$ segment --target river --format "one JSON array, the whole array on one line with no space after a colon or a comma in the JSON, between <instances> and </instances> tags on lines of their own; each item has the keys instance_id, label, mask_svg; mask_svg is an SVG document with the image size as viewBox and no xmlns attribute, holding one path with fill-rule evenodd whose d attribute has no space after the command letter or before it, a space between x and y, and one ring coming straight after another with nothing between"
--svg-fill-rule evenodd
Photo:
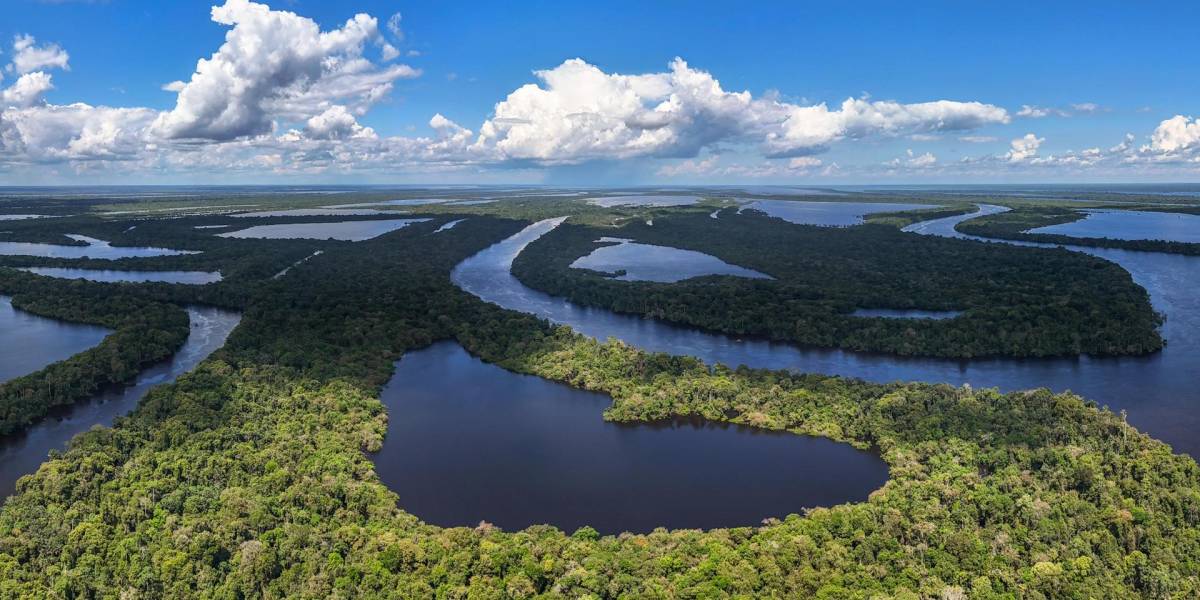
<instances>
[{"instance_id":1,"label":"river","mask_svg":"<svg viewBox=\"0 0 1200 600\"><path fill-rule=\"evenodd\" d=\"M1130 423L1181 451L1200 457L1200 384L1200 296L1193 291L1200 278L1200 257L1094 248L1070 247L1115 262L1129 271L1135 280L1149 291L1155 309L1167 316L1162 332L1169 345L1162 351L1151 356L1108 358L1087 356L1052 359L994 359L958 360L902 357L827 349L802 348L787 344L739 338L574 304L526 287L510 273L512 261L527 245L559 225L565 218L543 220L461 262L451 274L457 286L483 299L509 309L537 315L598 339L616 338L646 350L699 357L707 362L857 377L873 381L924 381L999 388L1005 391L1043 387L1058 391L1071 390L1115 410L1128 409ZM920 223L908 229L916 233L964 238L953 226L980 213ZM1004 208L983 205L984 213Z\"/></svg>"},{"instance_id":2,"label":"river","mask_svg":"<svg viewBox=\"0 0 1200 600\"><path fill-rule=\"evenodd\" d=\"M17 479L36 470L51 451L65 449L71 437L97 426L110 426L116 418L129 413L150 389L157 385L173 381L181 375L191 370L214 351L222 346L229 334L240 321L239 313L208 307L191 306L187 308L191 324L189 336L182 347L171 357L142 370L134 383L124 386L114 386L89 399L53 411L46 418L18 434L0 438L0 499L6 498L14 492Z\"/></svg>"}]
</instances>

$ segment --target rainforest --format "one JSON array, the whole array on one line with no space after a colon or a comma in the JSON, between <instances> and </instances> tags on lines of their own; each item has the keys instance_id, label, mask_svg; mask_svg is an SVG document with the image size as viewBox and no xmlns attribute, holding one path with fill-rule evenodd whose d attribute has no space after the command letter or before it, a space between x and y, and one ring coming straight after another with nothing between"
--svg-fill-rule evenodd
<instances>
[{"instance_id":1,"label":"rainforest","mask_svg":"<svg viewBox=\"0 0 1200 600\"><path fill-rule=\"evenodd\" d=\"M696 597L928 598L1188 597L1200 593L1200 480L1187 407L1155 400L1131 404L1119 384L1090 397L1074 384L1040 380L1038 365L1072 360L1109 373L1136 359L1150 378L1156 361L1175 366L1197 359L1174 334L1199 318L1141 283L1145 266L1057 247L1025 247L929 234L937 228L987 234L963 197L842 227L795 223L746 207L739 197L700 188L696 203L600 206L544 189L482 194L435 189L353 193L356 203L437 196L443 203L379 204L380 215L320 215L347 196L264 190L194 190L184 199L104 197L65 203L52 197L9 199L5 211L47 216L6 222L0 245L0 289L17 314L105 328L100 343L0 384L6 444L81 415L105 390L121 387L198 335L196 310L212 308L239 315L235 327L188 371L156 384L111 422L94 422L17 479L0 509L0 597L323 597L436 598ZM669 282L621 278L666 259L712 268L712 258L765 275L700 274ZM570 265L598 249L628 244L691 251L691 255L642 250L617 258L631 264L605 272ZM307 235L324 224L398 221L406 225L357 242ZM408 429L392 421L422 417L439 452L388 451ZM78 247L67 234L103 241L110 258L27 251L33 245ZM742 338L740 360L713 361L707 350L675 340ZM554 493L538 494L539 480L489 474L511 463L554 477ZM294 228L282 239L218 235L265 225ZM934 371L963 360L995 371L961 371L970 381L942 378ZM153 273L220 273L220 278L154 281ZM530 240L510 259L490 255L523 235ZM139 272L136 280L87 280L93 272ZM1196 269L1193 257L1142 252L1179 261L1162 268ZM29 268L69 268L76 280L29 272ZM1164 379L1161 386L1194 396L1193 386ZM890 309L897 316L854 316L862 309ZM542 311L539 297L574 312ZM669 485L692 491L678 498L661 494Z\"/></svg>"}]
</instances>

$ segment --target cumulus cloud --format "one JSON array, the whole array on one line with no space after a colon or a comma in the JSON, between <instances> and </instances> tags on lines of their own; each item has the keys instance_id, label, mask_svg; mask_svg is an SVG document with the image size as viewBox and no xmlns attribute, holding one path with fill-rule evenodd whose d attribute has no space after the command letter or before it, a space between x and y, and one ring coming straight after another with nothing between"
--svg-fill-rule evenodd
<instances>
[{"instance_id":1,"label":"cumulus cloud","mask_svg":"<svg viewBox=\"0 0 1200 600\"><path fill-rule=\"evenodd\" d=\"M34 36L26 34L15 35L12 46L13 52L13 57L8 69L19 74L24 74L44 69L53 68L69 70L69 54L56 44L37 46Z\"/></svg>"},{"instance_id":2,"label":"cumulus cloud","mask_svg":"<svg viewBox=\"0 0 1200 600\"><path fill-rule=\"evenodd\" d=\"M1022 137L1011 141L1011 148L1007 155L1007 159L1011 162L1019 162L1027 160L1037 155L1040 145L1044 142L1044 138L1040 138L1032 133L1028 133Z\"/></svg>"},{"instance_id":3,"label":"cumulus cloud","mask_svg":"<svg viewBox=\"0 0 1200 600\"><path fill-rule=\"evenodd\" d=\"M567 60L556 68L534 72L543 85L529 84L521 87L495 106L494 117L483 124L475 150L494 153L501 158L553 163L640 156L690 157L717 143L750 143L759 145L768 157L785 158L815 154L844 139L967 130L1010 120L1003 108L977 102L939 101L913 104L850 98L833 110L824 105L802 106L767 98L757 100L748 92L727 92L710 73L693 68L677 57L666 72L635 75L610 74L580 59Z\"/></svg>"},{"instance_id":4,"label":"cumulus cloud","mask_svg":"<svg viewBox=\"0 0 1200 600\"><path fill-rule=\"evenodd\" d=\"M1150 148L1154 150L1168 153L1200 147L1200 119L1193 119L1181 115L1177 115L1169 119L1162 121L1152 133Z\"/></svg>"},{"instance_id":5,"label":"cumulus cloud","mask_svg":"<svg viewBox=\"0 0 1200 600\"><path fill-rule=\"evenodd\" d=\"M311 118L306 122L305 131L308 136L313 139L348 139L352 138L371 139L378 138L373 129L360 125L355 118L344 106L334 105L322 113Z\"/></svg>"},{"instance_id":6,"label":"cumulus cloud","mask_svg":"<svg viewBox=\"0 0 1200 600\"><path fill-rule=\"evenodd\" d=\"M934 166L937 162L936 156L929 152L926 152L918 155L911 149L907 149L904 158L895 158L884 163L885 166L894 169L904 167L915 169L926 169Z\"/></svg>"},{"instance_id":7,"label":"cumulus cloud","mask_svg":"<svg viewBox=\"0 0 1200 600\"><path fill-rule=\"evenodd\" d=\"M0 153L21 155L17 158L23 162L46 162L106 159L111 160L123 160L135 158L145 147L146 143L142 134L158 113L150 109L97 107L81 103L67 105L47 105L8 109L0 113L0 131L6 131L4 145Z\"/></svg>"},{"instance_id":8,"label":"cumulus cloud","mask_svg":"<svg viewBox=\"0 0 1200 600\"><path fill-rule=\"evenodd\" d=\"M1183 116L1166 119L1146 138L1129 135L1117 144L1044 155L1042 139L1031 133L1012 141L1007 151L949 162L911 150L892 161L840 165L815 155L858 140L928 140L954 137L969 144L1000 141L972 130L1012 122L1008 110L984 102L943 100L909 103L860 97L833 104L786 101L775 95L726 90L715 76L676 58L666 70L637 74L611 73L577 58L534 74L534 80L498 100L489 119L471 129L439 113L429 118L427 135L385 136L363 124L374 106L387 97L399 80L420 74L415 68L395 63L403 33L397 13L382 28L376 18L361 14L326 32L310 19L246 0L226 0L212 9L213 21L228 28L223 44L186 79L161 86L178 97L170 110L47 103L46 93L54 87L48 69L68 67L67 51L20 35L7 71L20 74L0 94L0 171L27 164L31 170L61 164L74 171L146 173L215 172L224 173L435 172L511 168L535 168L593 160L660 159L659 176L721 179L813 177L878 173L905 167L915 173L979 174L1047 169L1154 169L1200 165L1200 120ZM1017 115L1102 112L1104 107L1082 102L1061 110L1027 105ZM733 163L719 158L726 152L744 162Z\"/></svg>"},{"instance_id":9,"label":"cumulus cloud","mask_svg":"<svg viewBox=\"0 0 1200 600\"><path fill-rule=\"evenodd\" d=\"M0 93L0 100L3 106L20 108L32 106L43 102L43 95L53 88L51 75L38 71L24 74L11 86Z\"/></svg>"},{"instance_id":10,"label":"cumulus cloud","mask_svg":"<svg viewBox=\"0 0 1200 600\"><path fill-rule=\"evenodd\" d=\"M840 139L969 130L992 124L1009 123L1010 117L1003 108L978 102L961 102L944 100L912 104L903 104L891 101L872 101L851 98L843 102L839 110L830 110L823 104L808 107L790 106L781 133L769 133L768 142L771 156L787 156L807 154L823 150L831 143Z\"/></svg>"},{"instance_id":11,"label":"cumulus cloud","mask_svg":"<svg viewBox=\"0 0 1200 600\"><path fill-rule=\"evenodd\" d=\"M380 68L361 56L365 43L379 38L376 18L359 13L339 28L323 33L312 19L245 0L227 0L224 5L212 7L212 21L231 27L221 48L208 59L200 59L190 80L179 89L176 108L160 116L154 125L155 133L169 139L194 138L221 141L270 133L276 115L299 120L323 112L331 99L351 98L361 108L368 107L386 95L395 79L418 76L419 72L403 64Z\"/></svg>"}]
</instances>

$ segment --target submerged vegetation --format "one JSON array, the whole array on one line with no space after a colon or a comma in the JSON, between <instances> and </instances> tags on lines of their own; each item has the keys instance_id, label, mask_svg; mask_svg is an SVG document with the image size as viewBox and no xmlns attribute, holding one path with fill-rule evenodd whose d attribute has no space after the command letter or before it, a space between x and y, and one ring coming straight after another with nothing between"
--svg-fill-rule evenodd
<instances>
[{"instance_id":1,"label":"submerged vegetation","mask_svg":"<svg viewBox=\"0 0 1200 600\"><path fill-rule=\"evenodd\" d=\"M706 365L693 358L647 353L614 341L600 342L479 300L450 283L454 264L525 227L526 221L477 215L433 236L448 215L364 242L185 239L204 254L138 260L159 268L202 265L228 275L212 286L114 285L49 280L1 269L7 285L77 287L56 306L30 288L26 305L60 317L94 307L71 300L97 292L115 304L205 301L240 307L245 315L225 347L176 383L153 389L134 412L113 427L87 432L28 477L0 509L0 597L251 598L932 598L1186 598L1200 594L1200 466L1127 425L1123 419L1076 396L1043 390L1009 393L927 384L876 384L837 377ZM806 510L748 527L601 536L589 527L566 533L545 525L509 533L483 523L474 528L440 528L420 523L378 479L366 454L379 448L387 417L377 395L398 356L441 339L455 339L475 355L509 369L612 395L606 419L644 422L686 415L821 436L880 451L892 478L866 502ZM1059 290L1054 316L1081 331L1129 332L1147 350L1155 320L1122 271L1062 251L1008 252L953 240L932 245L885 226L816 230L752 215L714 220L698 212L624 228L642 241L698 249L788 280L796 297L835 316L858 304L976 309L986 314L1022 316L1021 299L1035 289ZM552 262L556 274L598 236L588 227L564 226L521 256ZM732 303L733 292L754 291L758 303L786 296L740 282L714 281L668 288L673 297L706 294ZM137 227L144 240L161 245L210 218L192 217ZM583 273L590 288L650 289ZM868 340L884 340L893 325L871 318ZM318 248L325 251L276 280L272 275ZM922 271L889 270L892 261L916 260ZM1126 328L1103 318L1111 310L1125 310ZM720 235L710 236L695 221L721 223ZM918 333L929 345L961 343ZM935 289L953 300L930 306Z\"/></svg>"},{"instance_id":2,"label":"submerged vegetation","mask_svg":"<svg viewBox=\"0 0 1200 600\"><path fill-rule=\"evenodd\" d=\"M651 225L634 221L616 229L565 224L529 245L514 261L512 272L528 286L580 303L738 335L751 335L815 346L911 355L951 357L1141 354L1159 350L1163 343L1156 329L1160 322L1145 293L1122 268L1106 261L1063 250L1031 249L909 234L884 225L835 228L795 225L750 212L739 215L726 209L717 220L693 213L655 219ZM592 251L603 236L629 238L640 242L704 252L736 265L771 275L774 281L711 275L670 283L617 281L608 274L569 267L572 262ZM855 308L916 309L965 312L952 320L910 320L854 317Z\"/></svg>"}]
</instances>

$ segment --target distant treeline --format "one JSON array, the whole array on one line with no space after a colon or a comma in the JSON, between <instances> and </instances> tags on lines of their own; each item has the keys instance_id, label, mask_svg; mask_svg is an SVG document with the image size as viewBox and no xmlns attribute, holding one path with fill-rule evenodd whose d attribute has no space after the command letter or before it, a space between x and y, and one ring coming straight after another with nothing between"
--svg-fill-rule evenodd
<instances>
[{"instance_id":1,"label":"distant treeline","mask_svg":"<svg viewBox=\"0 0 1200 600\"><path fill-rule=\"evenodd\" d=\"M966 220L956 226L956 230L965 234L993 238L1067 245L1099 247L1200 256L1200 244L1162 240L1125 240L1108 238L1082 237L1048 233L1029 233L1032 229L1073 222L1085 218L1086 214L1080 211L1061 207L1024 207L1005 212ZM1198 209L1184 208L1173 211L1162 208L1154 208L1155 212L1174 212L1191 213Z\"/></svg>"}]
</instances>

